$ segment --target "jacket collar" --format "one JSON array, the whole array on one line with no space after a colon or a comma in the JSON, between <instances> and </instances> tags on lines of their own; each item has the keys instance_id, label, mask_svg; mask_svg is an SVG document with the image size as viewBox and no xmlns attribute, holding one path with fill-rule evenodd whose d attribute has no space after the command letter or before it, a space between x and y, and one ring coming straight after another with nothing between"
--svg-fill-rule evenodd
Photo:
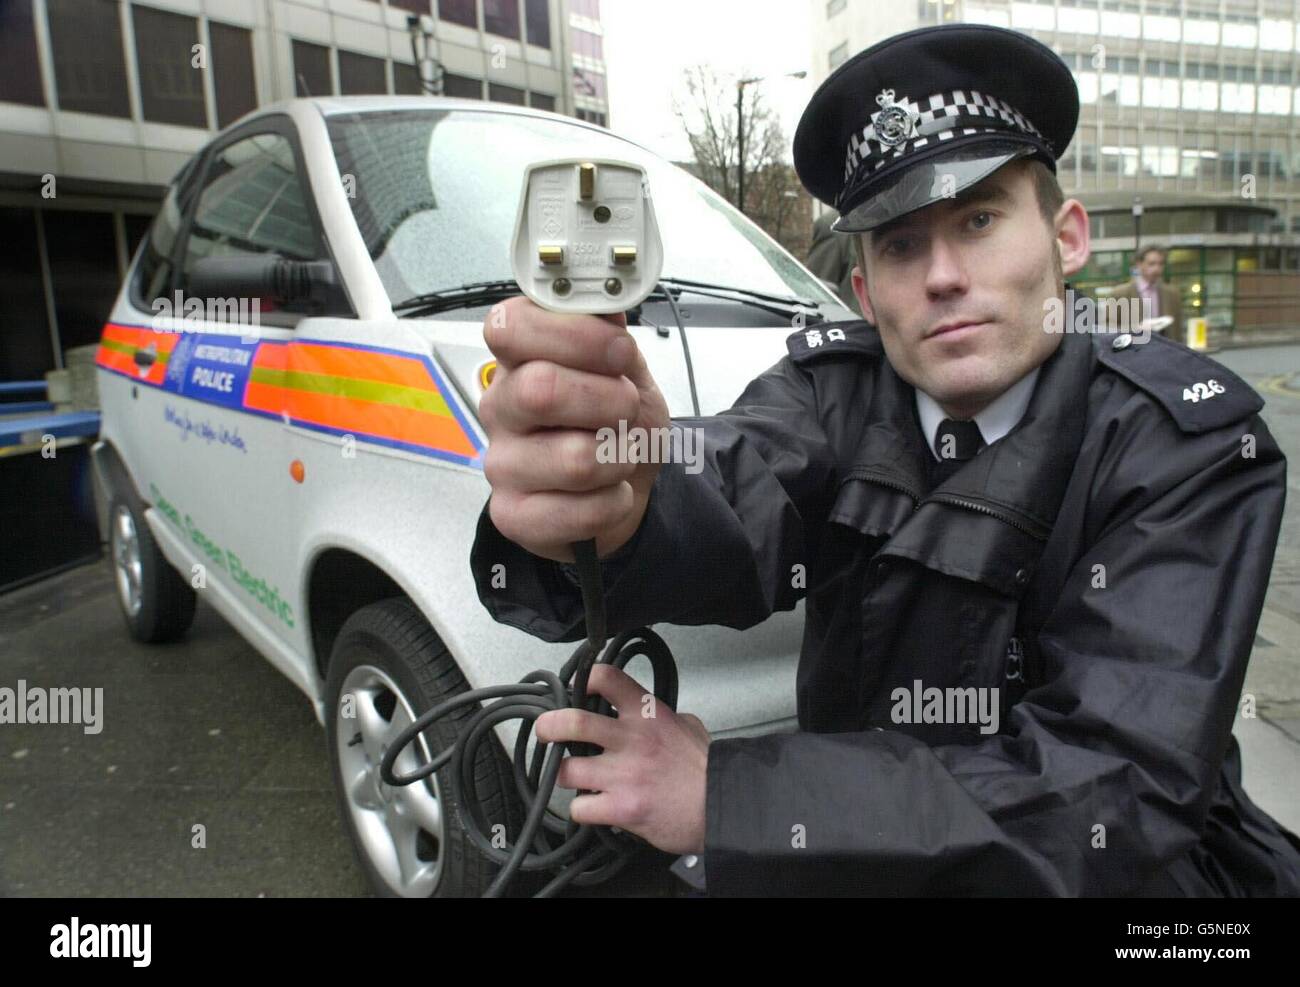
<instances>
[{"instance_id":1,"label":"jacket collar","mask_svg":"<svg viewBox=\"0 0 1300 987\"><path fill-rule=\"evenodd\" d=\"M945 482L927 493L930 456L914 411L915 389L898 376L886 358L879 359L868 421L837 498L831 519L869 533L891 536L880 552L910 558L950 575L979 580L1005 592L1018 594L1023 588L1053 526L1081 444L1087 408L1087 393L1096 359L1089 335L1066 332L1055 352L1042 364L1035 389L1023 417L1009 433L986 447ZM880 486L894 490L895 497L880 497ZM869 493L858 480L877 486Z\"/></svg>"}]
</instances>

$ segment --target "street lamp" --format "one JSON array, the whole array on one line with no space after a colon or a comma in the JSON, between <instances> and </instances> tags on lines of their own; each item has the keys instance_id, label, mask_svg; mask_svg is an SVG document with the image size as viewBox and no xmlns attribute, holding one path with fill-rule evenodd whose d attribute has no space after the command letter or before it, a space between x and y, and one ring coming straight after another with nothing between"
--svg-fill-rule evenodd
<instances>
[{"instance_id":1,"label":"street lamp","mask_svg":"<svg viewBox=\"0 0 1300 987\"><path fill-rule=\"evenodd\" d=\"M422 15L410 14L407 18L408 33L410 37L415 71L421 90L428 95L443 95L443 72L441 64L431 53L433 42L433 20L429 14ZM424 70L426 61L432 67L427 75Z\"/></svg>"},{"instance_id":2,"label":"street lamp","mask_svg":"<svg viewBox=\"0 0 1300 987\"><path fill-rule=\"evenodd\" d=\"M743 102L744 86L760 82L771 77L754 77L737 80L737 128L738 150L738 182L737 207L743 215L745 211L745 199L744 195L745 179L743 112ZM803 78L807 75L806 71L801 70L796 72L786 73L780 77Z\"/></svg>"}]
</instances>

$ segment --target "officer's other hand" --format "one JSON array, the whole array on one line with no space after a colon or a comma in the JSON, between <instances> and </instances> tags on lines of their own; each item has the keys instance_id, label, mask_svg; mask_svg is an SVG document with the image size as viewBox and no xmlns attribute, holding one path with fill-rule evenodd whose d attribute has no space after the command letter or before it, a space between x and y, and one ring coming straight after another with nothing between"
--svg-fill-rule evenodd
<instances>
[{"instance_id":1,"label":"officer's other hand","mask_svg":"<svg viewBox=\"0 0 1300 987\"><path fill-rule=\"evenodd\" d=\"M556 782L561 787L583 791L570 803L569 814L577 823L614 826L632 833L668 853L703 853L706 830L707 771L710 735L698 717L676 712L658 701L635 680L617 667L602 663L591 668L588 692L604 696L618 711L617 719L574 708L547 711L534 722L535 735L539 741L596 743L603 750L595 756L565 757Z\"/></svg>"},{"instance_id":2,"label":"officer's other hand","mask_svg":"<svg viewBox=\"0 0 1300 987\"><path fill-rule=\"evenodd\" d=\"M484 340L499 364L491 384L480 399L479 414L490 441L483 465L492 490L489 514L499 532L533 554L563 562L574 561L570 543L595 537L599 556L607 556L627 542L640 526L659 467L656 463L628 464L621 449L616 462L598 462L598 430L609 426L617 436L621 420L628 429L668 427L668 408L621 314L600 316L551 313L521 295L492 307L484 321Z\"/></svg>"}]
</instances>

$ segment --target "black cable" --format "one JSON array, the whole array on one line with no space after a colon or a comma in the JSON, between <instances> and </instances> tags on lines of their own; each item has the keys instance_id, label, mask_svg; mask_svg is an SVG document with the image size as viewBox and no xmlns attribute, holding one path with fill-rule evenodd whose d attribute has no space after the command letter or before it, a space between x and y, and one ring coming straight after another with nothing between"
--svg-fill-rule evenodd
<instances>
[{"instance_id":1,"label":"black cable","mask_svg":"<svg viewBox=\"0 0 1300 987\"><path fill-rule=\"evenodd\" d=\"M675 663L667 644L649 627L626 631L605 644L607 624L600 566L593 539L573 544L586 616L587 636L557 675L545 670L534 671L515 684L469 690L427 711L398 735L385 753L380 766L382 780L389 785L408 785L422 780L452 761L464 812L460 822L471 841L487 857L502 866L484 897L498 897L519 871L559 870L558 874L536 896L549 897L570 884L581 886L599 883L619 872L641 841L608 827L581 825L560 818L548 810L563 754L562 746L537 742L530 760L527 751L533 721L544 712L569 706L611 716L613 708L601 697L586 694L591 667L598 661L622 669L633 659L642 655L651 662L655 700L676 709L678 680ZM494 726L510 719L521 719L515 745L512 774L527 817L514 842L501 849L488 834L491 825L481 805L474 770L480 745L495 742ZM455 744L412 773L397 775L393 768L405 747L433 723L461 707L497 700L479 709L464 726ZM571 744L569 754L583 756L600 752L596 745Z\"/></svg>"},{"instance_id":2,"label":"black cable","mask_svg":"<svg viewBox=\"0 0 1300 987\"><path fill-rule=\"evenodd\" d=\"M695 417L700 417L700 407L696 388L694 372L683 320L676 301L666 286L661 281L657 286L665 294L678 327L684 354L693 408Z\"/></svg>"},{"instance_id":3,"label":"black cable","mask_svg":"<svg viewBox=\"0 0 1300 987\"><path fill-rule=\"evenodd\" d=\"M571 707L611 716L613 709L602 697L588 697L587 687L592 666L599 661L621 669L639 655L650 660L655 700L676 710L678 685L677 670L671 651L659 635L645 627L622 633L606 644L607 621L601 569L594 539L572 544L582 595L587 635L557 675L544 670L534 671L515 684L466 691L422 714L396 737L381 759L380 774L386 785L405 786L426 778L453 760L464 814L460 822L475 847L502 867L483 896L498 897L519 871L559 870L557 875L536 896L549 897L570 884L582 886L600 883L620 871L641 841L609 827L580 825L548 811L563 754L559 746L538 741L530 761L527 752L533 721L545 711ZM494 742L494 726L510 719L520 719L513 759L514 781L527 817L514 843L501 848L487 835L490 825L477 790L474 767L481 744ZM403 776L393 771L401 751L433 723L460 708L489 700L498 700L478 710L463 727L454 745L438 754L429 763ZM680 331L695 415L701 414L689 349L681 313L670 291L660 282ZM589 756L601 752L596 744L568 744L571 756Z\"/></svg>"}]
</instances>

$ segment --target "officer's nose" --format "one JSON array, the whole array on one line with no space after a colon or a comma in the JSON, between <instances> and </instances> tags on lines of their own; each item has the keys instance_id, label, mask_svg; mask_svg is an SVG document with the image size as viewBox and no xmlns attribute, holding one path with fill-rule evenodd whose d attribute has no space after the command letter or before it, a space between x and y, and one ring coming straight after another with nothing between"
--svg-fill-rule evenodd
<instances>
[{"instance_id":1,"label":"officer's nose","mask_svg":"<svg viewBox=\"0 0 1300 987\"><path fill-rule=\"evenodd\" d=\"M934 297L941 297L966 291L969 284L962 256L956 245L943 236L932 236L929 242L928 264L926 269L925 284L927 293Z\"/></svg>"}]
</instances>

